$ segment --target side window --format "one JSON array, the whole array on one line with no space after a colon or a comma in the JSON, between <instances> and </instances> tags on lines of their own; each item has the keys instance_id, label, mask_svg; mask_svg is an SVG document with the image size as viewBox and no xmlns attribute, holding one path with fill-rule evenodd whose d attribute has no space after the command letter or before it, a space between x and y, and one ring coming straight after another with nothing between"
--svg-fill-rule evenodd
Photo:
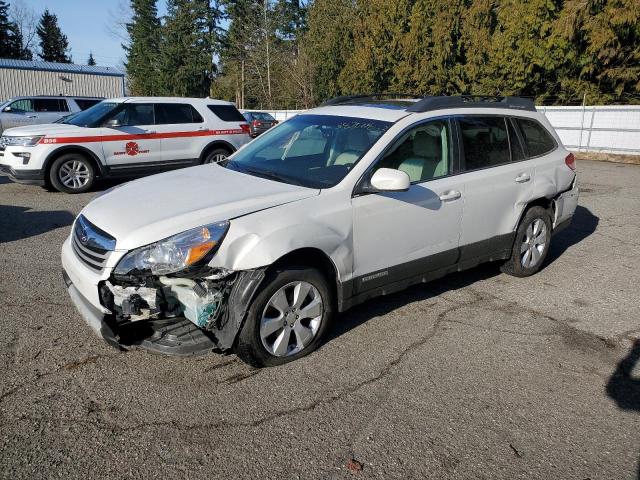
<instances>
[{"instance_id":1,"label":"side window","mask_svg":"<svg viewBox=\"0 0 640 480\"><path fill-rule=\"evenodd\" d=\"M448 120L437 120L426 123L414 128L400 138L395 144L391 151L386 154L375 168L388 168L401 170L408 174L411 182L422 182L447 175L450 169L452 155L450 127Z\"/></svg>"},{"instance_id":2,"label":"side window","mask_svg":"<svg viewBox=\"0 0 640 480\"><path fill-rule=\"evenodd\" d=\"M518 118L516 121L521 131L530 157L533 157L545 154L555 149L556 143L553 138L542 125L533 120Z\"/></svg>"},{"instance_id":3,"label":"side window","mask_svg":"<svg viewBox=\"0 0 640 480\"><path fill-rule=\"evenodd\" d=\"M118 120L121 127L122 126L154 125L154 110L152 104L127 104L126 107L107 120Z\"/></svg>"},{"instance_id":4,"label":"side window","mask_svg":"<svg viewBox=\"0 0 640 480\"><path fill-rule=\"evenodd\" d=\"M34 112L33 101L30 99L21 99L11 103L9 106L13 112Z\"/></svg>"},{"instance_id":5,"label":"side window","mask_svg":"<svg viewBox=\"0 0 640 480\"><path fill-rule=\"evenodd\" d=\"M156 124L179 124L202 123L203 119L199 113L189 104L184 104L169 103L165 104L156 104Z\"/></svg>"},{"instance_id":6,"label":"side window","mask_svg":"<svg viewBox=\"0 0 640 480\"><path fill-rule=\"evenodd\" d=\"M61 104L60 100L65 101L62 99L34 99L33 104L34 102L34 110L37 112L56 112L67 111L67 109L61 111ZM66 108L66 101L65 106Z\"/></svg>"},{"instance_id":7,"label":"side window","mask_svg":"<svg viewBox=\"0 0 640 480\"><path fill-rule=\"evenodd\" d=\"M226 105L222 104L220 105L208 105L207 107L220 119L224 121L242 122L246 122L246 121L242 114L238 111L236 107L232 105Z\"/></svg>"},{"instance_id":8,"label":"side window","mask_svg":"<svg viewBox=\"0 0 640 480\"><path fill-rule=\"evenodd\" d=\"M510 162L509 142L505 117L493 117L469 116L458 119L464 152L465 166L467 171L505 164Z\"/></svg>"},{"instance_id":9,"label":"side window","mask_svg":"<svg viewBox=\"0 0 640 480\"><path fill-rule=\"evenodd\" d=\"M102 100L96 99L81 99L75 98L77 99L74 99L79 108L84 111L85 110L95 105L101 101Z\"/></svg>"},{"instance_id":10,"label":"side window","mask_svg":"<svg viewBox=\"0 0 640 480\"><path fill-rule=\"evenodd\" d=\"M526 158L522 145L514 127L512 119L507 119L508 130L510 147L511 147L511 160L515 162L516 161L520 161Z\"/></svg>"}]
</instances>

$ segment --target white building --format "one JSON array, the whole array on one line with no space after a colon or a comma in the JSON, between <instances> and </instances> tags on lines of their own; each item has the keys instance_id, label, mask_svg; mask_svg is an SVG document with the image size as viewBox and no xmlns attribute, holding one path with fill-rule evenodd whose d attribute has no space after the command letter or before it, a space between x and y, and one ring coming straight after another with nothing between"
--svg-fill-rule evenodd
<instances>
[{"instance_id":1,"label":"white building","mask_svg":"<svg viewBox=\"0 0 640 480\"><path fill-rule=\"evenodd\" d=\"M125 96L125 74L114 67L93 66L61 63L8 59L0 59L0 101L16 96L29 95L55 95L78 96L116 97Z\"/></svg>"}]
</instances>

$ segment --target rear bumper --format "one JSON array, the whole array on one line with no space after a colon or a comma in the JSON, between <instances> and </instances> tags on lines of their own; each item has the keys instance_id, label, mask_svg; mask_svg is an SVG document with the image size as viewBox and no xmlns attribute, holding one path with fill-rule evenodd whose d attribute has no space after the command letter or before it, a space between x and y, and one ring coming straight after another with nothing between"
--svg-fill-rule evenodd
<instances>
[{"instance_id":1,"label":"rear bumper","mask_svg":"<svg viewBox=\"0 0 640 480\"><path fill-rule=\"evenodd\" d=\"M3 173L9 176L12 181L23 184L36 185L45 186L45 174L43 170L27 170L15 169L7 165L0 165L0 173Z\"/></svg>"},{"instance_id":2,"label":"rear bumper","mask_svg":"<svg viewBox=\"0 0 640 480\"><path fill-rule=\"evenodd\" d=\"M569 190L564 192L554 199L554 220L553 224L554 230L560 230L569 224L576 210L579 198L579 188L577 182L577 176L573 181Z\"/></svg>"}]
</instances>

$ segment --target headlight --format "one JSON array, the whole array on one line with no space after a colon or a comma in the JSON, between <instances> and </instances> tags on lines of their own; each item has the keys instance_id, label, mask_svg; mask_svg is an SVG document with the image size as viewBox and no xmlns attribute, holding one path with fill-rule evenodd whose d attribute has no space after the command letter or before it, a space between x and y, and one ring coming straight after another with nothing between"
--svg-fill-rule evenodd
<instances>
[{"instance_id":1,"label":"headlight","mask_svg":"<svg viewBox=\"0 0 640 480\"><path fill-rule=\"evenodd\" d=\"M3 136L0 142L7 146L35 146L44 136Z\"/></svg>"},{"instance_id":2,"label":"headlight","mask_svg":"<svg viewBox=\"0 0 640 480\"><path fill-rule=\"evenodd\" d=\"M135 270L142 271L148 270L155 275L164 275L184 270L199 263L214 253L216 248L221 242L229 227L229 221L202 226L176 235L160 241L131 251L123 257L114 270L115 275L126 275Z\"/></svg>"}]
</instances>

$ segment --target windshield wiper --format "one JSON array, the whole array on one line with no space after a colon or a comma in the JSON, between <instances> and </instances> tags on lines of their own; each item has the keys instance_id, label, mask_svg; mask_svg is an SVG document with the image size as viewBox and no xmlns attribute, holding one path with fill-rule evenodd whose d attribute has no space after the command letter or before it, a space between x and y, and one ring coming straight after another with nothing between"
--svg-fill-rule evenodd
<instances>
[{"instance_id":1,"label":"windshield wiper","mask_svg":"<svg viewBox=\"0 0 640 480\"><path fill-rule=\"evenodd\" d=\"M258 176L277 181L288 183L291 181L287 178L275 172L268 170L263 170L248 168L246 168L242 171Z\"/></svg>"}]
</instances>

